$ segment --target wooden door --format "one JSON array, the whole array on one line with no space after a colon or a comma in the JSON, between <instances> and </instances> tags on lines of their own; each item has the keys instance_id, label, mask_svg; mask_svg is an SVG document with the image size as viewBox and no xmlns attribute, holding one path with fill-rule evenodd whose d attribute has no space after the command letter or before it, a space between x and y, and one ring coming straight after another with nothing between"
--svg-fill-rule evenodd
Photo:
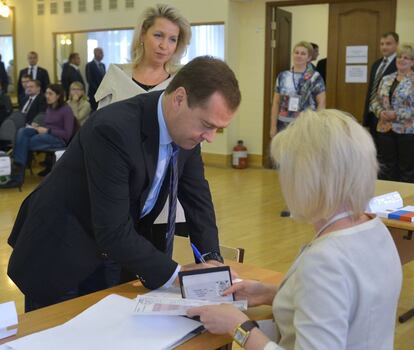
<instances>
[{"instance_id":1,"label":"wooden door","mask_svg":"<svg viewBox=\"0 0 414 350\"><path fill-rule=\"evenodd\" d=\"M290 68L291 45L292 27L292 14L279 8L274 4L268 4L266 10L266 45L265 54L266 58L264 102L263 135L263 166L267 167L271 167L270 154L270 115L276 76L282 71Z\"/></svg>"},{"instance_id":2,"label":"wooden door","mask_svg":"<svg viewBox=\"0 0 414 350\"><path fill-rule=\"evenodd\" d=\"M369 79L369 72L373 62L380 57L379 44L380 36L385 32L394 30L395 26L395 0L378 0L376 1L355 1L349 2L331 3L329 9L328 61L327 62L327 107L340 109L349 112L361 122L363 113L366 94L368 85L367 82L361 83L352 83L346 82L346 50L347 46L368 46L368 63L358 63L358 65L362 65L367 67L367 79ZM348 66L354 65L348 62Z\"/></svg>"}]
</instances>

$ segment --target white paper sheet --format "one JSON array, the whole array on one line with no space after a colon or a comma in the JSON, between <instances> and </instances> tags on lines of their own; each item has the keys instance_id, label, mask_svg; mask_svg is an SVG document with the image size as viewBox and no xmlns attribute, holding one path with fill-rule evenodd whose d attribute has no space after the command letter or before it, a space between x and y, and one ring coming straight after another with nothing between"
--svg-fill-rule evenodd
<instances>
[{"instance_id":1,"label":"white paper sheet","mask_svg":"<svg viewBox=\"0 0 414 350\"><path fill-rule=\"evenodd\" d=\"M17 330L18 318L14 301L3 303L0 304L0 339L6 338L16 334Z\"/></svg>"},{"instance_id":2,"label":"white paper sheet","mask_svg":"<svg viewBox=\"0 0 414 350\"><path fill-rule=\"evenodd\" d=\"M108 296L63 325L59 326L12 341L6 344L14 350L86 350L97 349L101 350L158 349L167 349L192 331L200 327L202 323L183 317L136 316L132 312L135 301L115 294Z\"/></svg>"},{"instance_id":3,"label":"white paper sheet","mask_svg":"<svg viewBox=\"0 0 414 350\"><path fill-rule=\"evenodd\" d=\"M134 307L134 312L138 315L158 315L166 316L179 315L183 316L187 315L187 310L194 307L210 305L218 305L222 303L228 303L233 305L243 311L247 310L247 300L219 302L201 300L185 299L179 298L157 297L145 295L137 297L135 306Z\"/></svg>"},{"instance_id":4,"label":"white paper sheet","mask_svg":"<svg viewBox=\"0 0 414 350\"><path fill-rule=\"evenodd\" d=\"M362 46L346 46L346 64L353 63L368 63L368 46L364 45L360 45Z\"/></svg>"},{"instance_id":5,"label":"white paper sheet","mask_svg":"<svg viewBox=\"0 0 414 350\"><path fill-rule=\"evenodd\" d=\"M367 83L367 74L368 70L366 65L347 65L346 67L345 78L345 82L348 83Z\"/></svg>"},{"instance_id":6,"label":"white paper sheet","mask_svg":"<svg viewBox=\"0 0 414 350\"><path fill-rule=\"evenodd\" d=\"M0 156L0 176L7 176L11 174L11 162L10 157L6 156Z\"/></svg>"},{"instance_id":7,"label":"white paper sheet","mask_svg":"<svg viewBox=\"0 0 414 350\"><path fill-rule=\"evenodd\" d=\"M184 291L185 298L213 301L220 301L224 302L233 300L233 295L224 296L222 293L231 286L231 279L229 271L216 271L218 272L213 272L197 274L187 275L182 276L182 287Z\"/></svg>"}]
</instances>

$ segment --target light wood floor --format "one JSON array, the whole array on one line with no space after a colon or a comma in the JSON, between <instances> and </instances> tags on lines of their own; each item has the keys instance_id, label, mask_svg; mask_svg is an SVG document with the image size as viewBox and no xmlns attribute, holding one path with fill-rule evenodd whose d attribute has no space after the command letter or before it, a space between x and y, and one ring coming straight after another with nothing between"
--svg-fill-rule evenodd
<instances>
[{"instance_id":1,"label":"light wood floor","mask_svg":"<svg viewBox=\"0 0 414 350\"><path fill-rule=\"evenodd\" d=\"M255 169L239 170L212 168L206 168L206 175L210 183L215 207L220 235L221 243L230 246L246 248L245 263L259 266L277 271L286 272L296 255L300 247L313 237L311 226L294 223L290 218L280 218L279 213L284 207L276 172L269 170ZM8 190L0 190L0 302L11 300L16 301L19 312L23 312L23 296L6 275L7 265L11 250L6 242L19 207L22 201L40 180L36 177L28 175L22 193L16 189ZM403 267L404 273L404 282L398 309L398 315L414 306L414 263L409 263ZM414 346L414 318L404 324L396 324L396 350L412 350Z\"/></svg>"}]
</instances>

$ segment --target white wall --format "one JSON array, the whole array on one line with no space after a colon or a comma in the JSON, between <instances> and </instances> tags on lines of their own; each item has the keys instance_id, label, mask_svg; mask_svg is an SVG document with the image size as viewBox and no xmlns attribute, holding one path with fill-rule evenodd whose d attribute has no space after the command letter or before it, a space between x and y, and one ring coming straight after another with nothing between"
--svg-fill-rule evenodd
<instances>
[{"instance_id":1,"label":"white wall","mask_svg":"<svg viewBox=\"0 0 414 350\"><path fill-rule=\"evenodd\" d=\"M297 42L304 41L313 42L319 45L319 50L320 54L319 59L323 58L327 56L328 36L329 6L328 4L322 4L320 5L309 5L297 6L281 7L281 9L292 13L292 49Z\"/></svg>"}]
</instances>

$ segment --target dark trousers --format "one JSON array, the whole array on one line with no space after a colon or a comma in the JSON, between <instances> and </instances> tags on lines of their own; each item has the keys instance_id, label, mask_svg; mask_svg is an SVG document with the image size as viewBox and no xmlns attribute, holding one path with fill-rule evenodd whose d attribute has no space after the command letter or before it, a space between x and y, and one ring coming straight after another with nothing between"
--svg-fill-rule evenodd
<instances>
[{"instance_id":1,"label":"dark trousers","mask_svg":"<svg viewBox=\"0 0 414 350\"><path fill-rule=\"evenodd\" d=\"M414 156L413 152L414 148L414 134L398 134L392 131L385 133L377 133L376 138L376 142L378 154L378 158L380 165L380 170L378 178L382 180L398 181L405 182L414 183Z\"/></svg>"},{"instance_id":2,"label":"dark trousers","mask_svg":"<svg viewBox=\"0 0 414 350\"><path fill-rule=\"evenodd\" d=\"M121 268L119 264L111 260L105 260L102 264L75 289L67 292L63 295L58 297L54 300L47 303L40 303L25 295L25 312L29 312L41 308L88 294L117 285L121 282Z\"/></svg>"}]
</instances>

